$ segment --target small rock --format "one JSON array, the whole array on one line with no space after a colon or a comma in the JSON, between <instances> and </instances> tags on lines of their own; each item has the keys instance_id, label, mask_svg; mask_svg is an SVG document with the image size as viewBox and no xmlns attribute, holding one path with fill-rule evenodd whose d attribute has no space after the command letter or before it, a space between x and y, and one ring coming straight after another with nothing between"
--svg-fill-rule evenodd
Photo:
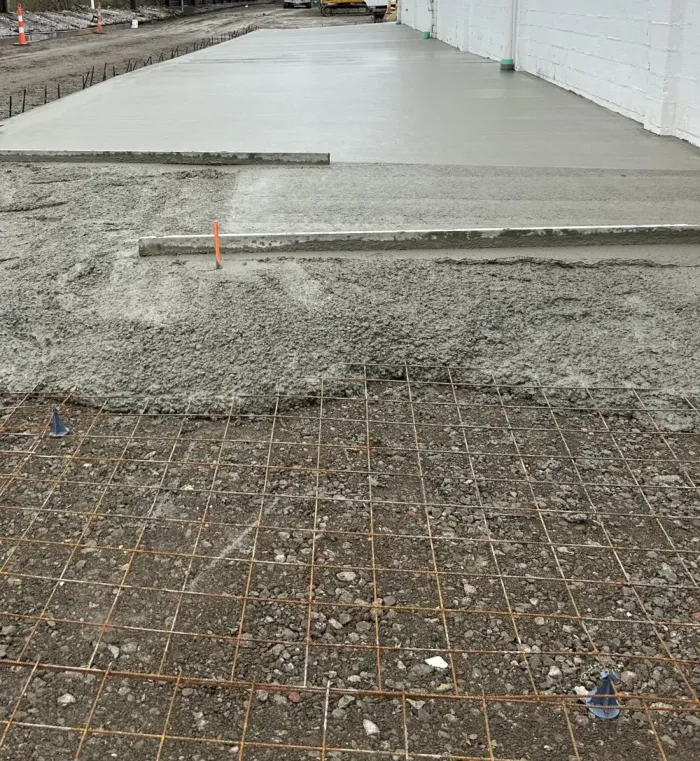
<instances>
[{"instance_id":1,"label":"small rock","mask_svg":"<svg viewBox=\"0 0 700 761\"><path fill-rule=\"evenodd\" d=\"M409 699L407 699L407 701L411 706L417 710L418 710L422 709L425 704L425 701Z\"/></svg>"},{"instance_id":2,"label":"small rock","mask_svg":"<svg viewBox=\"0 0 700 761\"><path fill-rule=\"evenodd\" d=\"M565 513L564 518L567 522L574 524L584 524L588 522L588 517L583 513L577 513L569 514Z\"/></svg>"},{"instance_id":3,"label":"small rock","mask_svg":"<svg viewBox=\"0 0 700 761\"><path fill-rule=\"evenodd\" d=\"M535 617L534 622L537 626L541 626L545 625L545 619L542 617Z\"/></svg>"},{"instance_id":4,"label":"small rock","mask_svg":"<svg viewBox=\"0 0 700 761\"><path fill-rule=\"evenodd\" d=\"M357 578L357 574L352 571L344 571L337 574L336 578L341 581L348 582L352 582Z\"/></svg>"},{"instance_id":5,"label":"small rock","mask_svg":"<svg viewBox=\"0 0 700 761\"><path fill-rule=\"evenodd\" d=\"M435 656L425 660L425 663L430 666L437 669L447 669L450 665L440 656Z\"/></svg>"},{"instance_id":6,"label":"small rock","mask_svg":"<svg viewBox=\"0 0 700 761\"><path fill-rule=\"evenodd\" d=\"M662 743L666 746L667 746L671 748L675 748L676 746L676 742L668 735L663 735L661 738Z\"/></svg>"},{"instance_id":7,"label":"small rock","mask_svg":"<svg viewBox=\"0 0 700 761\"><path fill-rule=\"evenodd\" d=\"M621 675L621 680L624 685L631 687L635 685L638 680L638 676L635 672L631 671L623 671Z\"/></svg>"},{"instance_id":8,"label":"small rock","mask_svg":"<svg viewBox=\"0 0 700 761\"><path fill-rule=\"evenodd\" d=\"M302 701L302 697L299 692L293 691L289 693L288 693L287 697L289 701L296 704L301 702Z\"/></svg>"},{"instance_id":9,"label":"small rock","mask_svg":"<svg viewBox=\"0 0 700 761\"><path fill-rule=\"evenodd\" d=\"M652 477L651 481L654 483L669 484L683 484L683 479L678 475L670 475L660 474Z\"/></svg>"},{"instance_id":10,"label":"small rock","mask_svg":"<svg viewBox=\"0 0 700 761\"><path fill-rule=\"evenodd\" d=\"M64 707L76 703L76 699L71 693L65 693L59 697L58 697L56 702L60 705Z\"/></svg>"},{"instance_id":11,"label":"small rock","mask_svg":"<svg viewBox=\"0 0 700 761\"><path fill-rule=\"evenodd\" d=\"M119 657L120 653L120 648L115 645L109 644L107 648L113 657L116 659Z\"/></svg>"},{"instance_id":12,"label":"small rock","mask_svg":"<svg viewBox=\"0 0 700 761\"><path fill-rule=\"evenodd\" d=\"M192 688L187 687L189 688L183 688L181 691L181 695L184 697L188 697L194 694L195 690Z\"/></svg>"},{"instance_id":13,"label":"small rock","mask_svg":"<svg viewBox=\"0 0 700 761\"><path fill-rule=\"evenodd\" d=\"M549 670L548 675L551 679L558 679L562 677L562 672L560 668L555 665L552 665Z\"/></svg>"},{"instance_id":14,"label":"small rock","mask_svg":"<svg viewBox=\"0 0 700 761\"><path fill-rule=\"evenodd\" d=\"M268 694L267 692L262 690L258 690L257 692L256 690L256 697L259 702L266 702L268 699Z\"/></svg>"},{"instance_id":15,"label":"small rock","mask_svg":"<svg viewBox=\"0 0 700 761\"><path fill-rule=\"evenodd\" d=\"M7 649L5 645L0 645L0 659L5 659L7 656Z\"/></svg>"},{"instance_id":16,"label":"small rock","mask_svg":"<svg viewBox=\"0 0 700 761\"><path fill-rule=\"evenodd\" d=\"M367 719L363 719L363 725L366 735L369 736L379 735L380 731L377 725L373 722Z\"/></svg>"},{"instance_id":17,"label":"small rock","mask_svg":"<svg viewBox=\"0 0 700 761\"><path fill-rule=\"evenodd\" d=\"M396 598L390 595L383 597L383 600L384 606L389 607L396 605Z\"/></svg>"}]
</instances>

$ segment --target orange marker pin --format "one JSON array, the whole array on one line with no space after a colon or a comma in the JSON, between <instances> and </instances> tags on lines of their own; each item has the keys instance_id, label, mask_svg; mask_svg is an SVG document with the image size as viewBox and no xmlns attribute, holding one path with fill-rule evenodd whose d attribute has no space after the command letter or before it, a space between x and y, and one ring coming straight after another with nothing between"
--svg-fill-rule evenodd
<instances>
[{"instance_id":1,"label":"orange marker pin","mask_svg":"<svg viewBox=\"0 0 700 761\"><path fill-rule=\"evenodd\" d=\"M216 268L221 269L222 267L220 249L219 226L218 221L213 221L214 242L216 262Z\"/></svg>"}]
</instances>

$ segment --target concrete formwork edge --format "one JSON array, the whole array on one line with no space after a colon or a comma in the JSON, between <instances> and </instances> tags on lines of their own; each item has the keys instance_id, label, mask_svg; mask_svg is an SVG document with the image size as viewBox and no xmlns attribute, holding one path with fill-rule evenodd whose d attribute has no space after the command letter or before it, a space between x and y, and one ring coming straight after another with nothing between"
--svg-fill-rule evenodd
<instances>
[{"instance_id":1,"label":"concrete formwork edge","mask_svg":"<svg viewBox=\"0 0 700 761\"><path fill-rule=\"evenodd\" d=\"M309 232L284 234L225 234L220 236L221 250L225 253L253 253L264 254L306 251L344 251L426 249L480 249L487 248L607 245L619 245L700 243L700 226L688 225L656 225L652 226L591 226L535 228L484 228L439 230L386 231ZM210 254L213 249L213 235L172 235L140 238L138 243L140 256L192 254Z\"/></svg>"},{"instance_id":2,"label":"concrete formwork edge","mask_svg":"<svg viewBox=\"0 0 700 761\"><path fill-rule=\"evenodd\" d=\"M202 165L301 164L326 165L330 163L330 153L300 153L210 152L191 151L186 152L118 151L62 151L40 150L33 151L17 150L0 150L0 162L39 162L90 163L145 163Z\"/></svg>"}]
</instances>

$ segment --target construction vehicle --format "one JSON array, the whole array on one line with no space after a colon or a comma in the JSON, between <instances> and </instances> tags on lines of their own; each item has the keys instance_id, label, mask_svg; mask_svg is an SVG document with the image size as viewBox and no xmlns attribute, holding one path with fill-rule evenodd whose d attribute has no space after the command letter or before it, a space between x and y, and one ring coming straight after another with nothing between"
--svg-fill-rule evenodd
<instances>
[{"instance_id":1,"label":"construction vehicle","mask_svg":"<svg viewBox=\"0 0 700 761\"><path fill-rule=\"evenodd\" d=\"M374 17L375 23L385 21L388 14L394 13L392 20L396 21L396 3L391 0L364 0Z\"/></svg>"},{"instance_id":2,"label":"construction vehicle","mask_svg":"<svg viewBox=\"0 0 700 761\"><path fill-rule=\"evenodd\" d=\"M373 11L363 0L321 0L321 12L323 16L356 14L367 15Z\"/></svg>"}]
</instances>

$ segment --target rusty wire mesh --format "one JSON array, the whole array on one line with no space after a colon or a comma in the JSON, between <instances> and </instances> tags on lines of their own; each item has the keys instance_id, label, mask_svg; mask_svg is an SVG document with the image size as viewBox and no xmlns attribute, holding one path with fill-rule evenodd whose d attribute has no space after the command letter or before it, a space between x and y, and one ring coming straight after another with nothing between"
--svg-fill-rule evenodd
<instances>
[{"instance_id":1,"label":"rusty wire mesh","mask_svg":"<svg viewBox=\"0 0 700 761\"><path fill-rule=\"evenodd\" d=\"M399 758L514 759L598 757L602 740L611 753L634 746L646 758L696 758L700 747L700 594L699 539L700 413L694 396L636 389L510 386L461 368L373 366L352 367L345 378L325 378L313 393L256 398L261 414L244 414L230 401L226 413L152 411L148 401L124 414L118 397L82 398L42 393L0 395L0 756L16 759L27 746L50 749L53 758L220 759L316 758L344 760L370 754ZM590 720L575 688L593 688L602 667L623 673L621 718L615 723ZM49 438L50 406L57 402L72 434L64 439ZM444 670L425 663L437 654L446 660Z\"/></svg>"}]
</instances>

